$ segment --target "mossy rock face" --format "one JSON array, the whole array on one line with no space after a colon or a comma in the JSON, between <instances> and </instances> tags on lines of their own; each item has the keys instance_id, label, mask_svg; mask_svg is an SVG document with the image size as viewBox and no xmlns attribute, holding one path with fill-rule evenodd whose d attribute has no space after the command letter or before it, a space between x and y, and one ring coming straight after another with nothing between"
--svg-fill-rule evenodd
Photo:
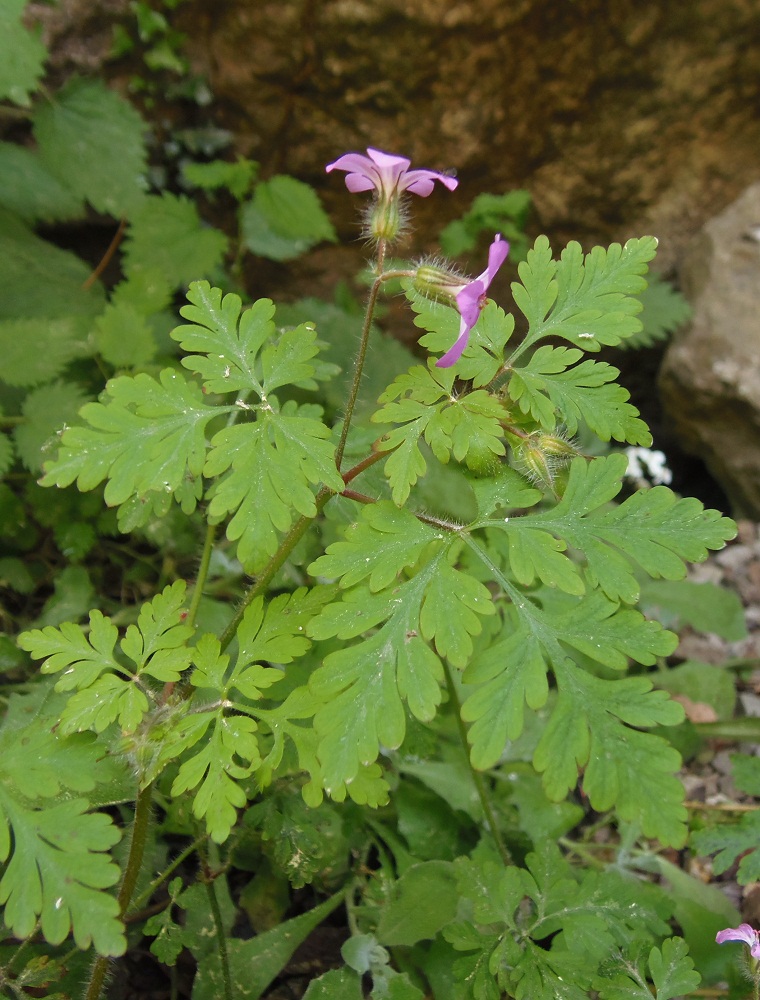
<instances>
[{"instance_id":1,"label":"mossy rock face","mask_svg":"<svg viewBox=\"0 0 760 1000\"><path fill-rule=\"evenodd\" d=\"M575 237L588 244L652 232L660 238L659 268L671 267L700 226L760 177L760 121L755 113L760 97L760 15L755 0L696 0L687 4L623 0L336 0L187 0L163 14L183 34L193 69L206 76L217 102L208 111L188 106L195 123L205 115L233 133L239 151L261 161L263 177L283 171L320 184L348 239L356 237L354 206L339 183L328 183L322 168L343 151L372 145L408 154L421 166L456 169L462 182L455 195L419 201L415 207L415 251L433 241L442 224L459 214L479 192L529 188L536 204L535 230L547 232L555 244ZM114 22L132 23L126 0L62 0L56 7L32 3L29 18L44 21L54 73L104 71L125 85L137 67L106 61Z\"/></svg>"}]
</instances>

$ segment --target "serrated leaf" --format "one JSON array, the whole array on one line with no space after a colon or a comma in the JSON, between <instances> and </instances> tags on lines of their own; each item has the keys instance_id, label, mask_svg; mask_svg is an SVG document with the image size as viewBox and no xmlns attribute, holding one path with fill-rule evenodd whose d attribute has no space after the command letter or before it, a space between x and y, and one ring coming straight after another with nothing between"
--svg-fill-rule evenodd
<instances>
[{"instance_id":1,"label":"serrated leaf","mask_svg":"<svg viewBox=\"0 0 760 1000\"><path fill-rule=\"evenodd\" d=\"M638 824L645 835L674 846L681 846L685 840L687 812L683 806L683 786L674 774L681 765L680 755L662 738L630 727L675 724L683 718L680 705L667 701L651 690L651 682L645 678L605 681L587 674L567 661L557 672L559 697L534 755L534 766L544 774L544 785L550 800L561 800L577 782L579 767L584 768L583 788L594 808L601 811L614 807L622 819Z\"/></svg>"},{"instance_id":2,"label":"serrated leaf","mask_svg":"<svg viewBox=\"0 0 760 1000\"><path fill-rule=\"evenodd\" d=\"M760 850L757 845L760 841L760 812L751 812L742 816L735 822L729 825L722 825L698 831L692 834L691 843L693 848L698 854L705 855L714 854L713 869L716 875L726 872L739 858L739 865L736 879L742 886L760 880Z\"/></svg>"},{"instance_id":3,"label":"serrated leaf","mask_svg":"<svg viewBox=\"0 0 760 1000\"><path fill-rule=\"evenodd\" d=\"M318 407L297 405L294 401L288 401L279 412L268 406L257 410L255 423L241 424L226 428L214 436L203 474L208 477L220 477L212 489L209 513L214 519L233 513L227 528L227 537L238 542L238 557L245 566L257 572L264 566L279 544L278 533L289 529L297 513L309 517L315 516L316 508L311 484L323 483L337 492L342 492L344 483L335 466L334 448L329 430L315 415L322 413Z\"/></svg>"},{"instance_id":4,"label":"serrated leaf","mask_svg":"<svg viewBox=\"0 0 760 1000\"><path fill-rule=\"evenodd\" d=\"M571 463L569 477L563 498L556 506L545 511L503 521L481 521L480 525L498 527L503 533L519 535L534 528L548 531L585 555L590 584L600 587L608 597L634 603L639 597L639 587L630 562L636 562L651 576L677 580L686 574L686 561L703 561L709 549L720 549L735 533L735 524L717 511L704 509L698 500L678 497L666 487L660 486L635 494L617 506L607 506L620 490L627 462L625 455L612 455L588 462L580 457Z\"/></svg>"},{"instance_id":5,"label":"serrated leaf","mask_svg":"<svg viewBox=\"0 0 760 1000\"><path fill-rule=\"evenodd\" d=\"M471 380L475 389L487 385L501 372L504 362L504 349L514 330L514 316L507 314L492 301L488 301L479 316L463 354L457 365L457 376L464 380ZM458 312L446 304L428 299L418 293L411 286L406 289L406 294L416 314L415 325L427 331L419 340L420 344L433 352L446 351L456 339L459 333L460 318Z\"/></svg>"},{"instance_id":6,"label":"serrated leaf","mask_svg":"<svg viewBox=\"0 0 760 1000\"><path fill-rule=\"evenodd\" d=\"M483 390L476 390L461 396L453 394L454 372L449 369L435 369L432 360L427 368L417 366L407 373L398 377L379 399L384 405L372 415L371 422L398 425L381 439L383 450L396 449L386 462L385 469L392 485L394 502L400 506L406 501L411 487L427 467L419 448L419 438L423 437L438 459L445 464L453 457L480 472L484 463L506 453L500 424L506 413L500 401Z\"/></svg>"},{"instance_id":7,"label":"serrated leaf","mask_svg":"<svg viewBox=\"0 0 760 1000\"><path fill-rule=\"evenodd\" d=\"M371 592L382 590L394 582L404 569L413 565L430 542L443 537L424 524L410 512L387 501L381 501L363 509L359 519L347 528L344 540L330 544L325 552L307 568L311 575L339 579L341 588L349 588L368 578Z\"/></svg>"},{"instance_id":8,"label":"serrated leaf","mask_svg":"<svg viewBox=\"0 0 760 1000\"><path fill-rule=\"evenodd\" d=\"M135 306L123 301L110 303L95 324L95 341L98 352L105 361L117 368L138 368L146 364L155 356L157 349L156 341L152 330L146 319Z\"/></svg>"},{"instance_id":9,"label":"serrated leaf","mask_svg":"<svg viewBox=\"0 0 760 1000\"><path fill-rule=\"evenodd\" d=\"M192 354L182 360L184 366L200 374L208 391L218 393L254 391L263 402L276 387L291 384L310 389L316 388L317 365L312 361L319 351L314 328L305 324L276 335L274 321L274 306L270 299L260 299L241 313L242 302L238 296L230 293L223 297L220 289L211 287L207 282L192 282L187 296L190 304L181 308L181 315L193 323L177 327L171 334L186 352L202 351L204 355Z\"/></svg>"},{"instance_id":10,"label":"serrated leaf","mask_svg":"<svg viewBox=\"0 0 760 1000\"><path fill-rule=\"evenodd\" d=\"M99 953L114 956L123 954L126 948L122 922L118 919L119 909L116 898L102 891L117 882L120 873L106 852L120 839L120 833L106 814L87 814L87 800L76 799L32 810L0 792L0 811L4 812L14 831L14 849L0 883L0 903L5 903L4 921L17 937L26 938L33 932L38 916L43 936L52 944L60 944L72 931L77 945L85 951L92 942ZM2 859L7 860L7 852L3 852Z\"/></svg>"},{"instance_id":11,"label":"serrated leaf","mask_svg":"<svg viewBox=\"0 0 760 1000\"><path fill-rule=\"evenodd\" d=\"M87 399L86 393L74 383L58 381L35 390L27 395L22 407L22 414L25 419L14 431L14 438L20 456L26 467L33 473L40 473L46 456L58 443L57 433L76 420L78 411Z\"/></svg>"},{"instance_id":12,"label":"serrated leaf","mask_svg":"<svg viewBox=\"0 0 760 1000\"><path fill-rule=\"evenodd\" d=\"M182 169L183 176L190 184L203 189L212 191L221 188L226 188L239 202L245 197L258 170L258 165L253 161L238 157L235 163L216 159L207 163L191 162L183 164Z\"/></svg>"},{"instance_id":13,"label":"serrated leaf","mask_svg":"<svg viewBox=\"0 0 760 1000\"><path fill-rule=\"evenodd\" d=\"M620 371L607 363L589 360L573 365L583 354L578 350L544 345L535 352L526 365L514 368L508 387L509 395L518 403L523 413L529 413L544 429L553 430L560 421L570 435L575 434L580 424L584 423L604 441L614 440L645 446L652 445L651 434L636 408L628 402L629 392L615 382Z\"/></svg>"},{"instance_id":14,"label":"serrated leaf","mask_svg":"<svg viewBox=\"0 0 760 1000\"><path fill-rule=\"evenodd\" d=\"M47 50L41 38L39 28L34 32L27 30L20 21L25 5L25 0L6 0L0 13L0 99L9 99L14 103L27 108L30 104L30 94L36 90L44 71L44 63L47 57Z\"/></svg>"},{"instance_id":15,"label":"serrated leaf","mask_svg":"<svg viewBox=\"0 0 760 1000\"><path fill-rule=\"evenodd\" d=\"M97 610L90 611L90 631L86 635L80 627L66 621L58 628L51 626L22 633L18 640L21 647L29 651L34 659L44 659L40 672L47 674L64 672L56 684L56 690L77 692L68 702L61 715L62 732L73 732L91 728L100 733L117 718L124 732L134 732L150 706L146 676L160 682L177 681L190 662L192 652L182 646L192 634L192 629L180 624L185 592L185 582L177 581L142 607L137 625L131 625L120 645L122 651L133 663L134 669L126 668L114 654L118 631L110 619Z\"/></svg>"},{"instance_id":16,"label":"serrated leaf","mask_svg":"<svg viewBox=\"0 0 760 1000\"><path fill-rule=\"evenodd\" d=\"M186 198L165 192L160 196L145 197L130 216L130 225L124 244L125 271L130 278L143 271L160 275L172 289L187 285L200 276L211 274L221 263L228 246L227 237L219 230L203 225L193 202Z\"/></svg>"},{"instance_id":17,"label":"serrated leaf","mask_svg":"<svg viewBox=\"0 0 760 1000\"><path fill-rule=\"evenodd\" d=\"M691 316L691 308L687 300L669 282L664 280L656 273L651 273L648 279L648 286L638 295L643 307L639 317L642 327L641 331L634 334L622 343L623 348L634 349L650 346L659 341L665 340L672 333L688 322Z\"/></svg>"},{"instance_id":18,"label":"serrated leaf","mask_svg":"<svg viewBox=\"0 0 760 1000\"><path fill-rule=\"evenodd\" d=\"M65 186L46 166L36 153L22 146L0 141L0 173L4 179L0 192L0 205L15 213L28 223L57 221L75 218L83 213L84 207L81 199Z\"/></svg>"},{"instance_id":19,"label":"serrated leaf","mask_svg":"<svg viewBox=\"0 0 760 1000\"><path fill-rule=\"evenodd\" d=\"M401 744L405 731L403 700L417 719L429 721L441 699L440 685L443 675L439 657L444 655L461 667L472 651L471 636L481 631L480 616L493 613L489 592L481 583L448 565L446 544L433 544L429 561L411 578L374 595L361 584L344 593L342 601L328 606L309 624L309 634L318 640L334 636L347 640L381 624L375 633L353 645L329 654L309 678L310 689L323 705L315 715L315 727L320 737L320 756L328 789L353 780L361 764L375 761L380 745L394 748ZM437 654L422 639L434 642Z\"/></svg>"},{"instance_id":20,"label":"serrated leaf","mask_svg":"<svg viewBox=\"0 0 760 1000\"><path fill-rule=\"evenodd\" d=\"M334 243L336 236L334 229L323 209L316 193L310 186L289 176L279 175L256 185L253 197L242 209L241 220L243 239L248 249L257 254L278 261L291 260L305 252L317 243L326 240Z\"/></svg>"},{"instance_id":21,"label":"serrated leaf","mask_svg":"<svg viewBox=\"0 0 760 1000\"><path fill-rule=\"evenodd\" d=\"M2 433L0 436L0 478L2 478L11 467L14 460L14 450L12 441L9 435Z\"/></svg>"},{"instance_id":22,"label":"serrated leaf","mask_svg":"<svg viewBox=\"0 0 760 1000\"><path fill-rule=\"evenodd\" d=\"M110 400L106 403L87 403L79 413L89 426L73 426L63 434L57 459L46 463L42 484L64 486L76 481L80 491L91 490L106 478L105 501L111 506L123 503L132 497L140 498L151 491L170 493L178 491L188 478L200 477L206 457L205 427L214 416L230 409L208 406L204 401L199 389L171 368L160 372L160 382L143 372L133 378L123 376L110 380L106 387Z\"/></svg>"},{"instance_id":23,"label":"serrated leaf","mask_svg":"<svg viewBox=\"0 0 760 1000\"><path fill-rule=\"evenodd\" d=\"M99 81L72 79L50 100L41 103L35 112L33 125L40 156L45 165L76 197L87 201L98 211L118 217L129 215L137 209L144 197L147 162L144 141L145 124L134 107Z\"/></svg>"}]
</instances>

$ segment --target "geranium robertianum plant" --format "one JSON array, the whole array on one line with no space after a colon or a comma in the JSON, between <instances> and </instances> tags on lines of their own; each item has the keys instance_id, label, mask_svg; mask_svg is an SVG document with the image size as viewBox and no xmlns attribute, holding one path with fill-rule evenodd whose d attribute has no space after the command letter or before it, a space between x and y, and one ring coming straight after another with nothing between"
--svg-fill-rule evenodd
<instances>
[{"instance_id":1,"label":"geranium robertianum plant","mask_svg":"<svg viewBox=\"0 0 760 1000\"><path fill-rule=\"evenodd\" d=\"M319 356L330 328L280 325L268 298L244 307L240 297L200 281L191 284L173 339L182 347L181 366L115 377L62 436L57 456L46 463L43 485L104 489L124 528L164 515L171 503L208 523L197 578L173 581L119 623L95 610L86 629L73 623L27 631L19 641L55 682L27 715L18 710L2 732L4 765L18 789L1 800L6 819L0 898L8 931L97 952L85 996L100 996L109 960L126 949L125 925L180 864L169 860L151 884L151 817L154 810L201 855L200 896L173 880L163 913L144 926L168 966L186 946L199 961L194 997L260 996L300 940L336 906L346 904L351 935L342 948L345 967L324 973L307 996L360 998L363 974L372 976L374 997L623 997L644 997L653 981L660 1000L694 989L698 983L682 939L672 937L668 894L631 876L624 861L638 840L682 846L687 834L678 753L656 729L680 723L683 708L653 687L646 669L675 650L676 637L635 609L642 578L676 579L735 534L732 521L660 485L616 502L627 466L625 454L585 455L578 434L645 448L652 438L610 365L590 356L638 331L637 302L657 241L649 236L585 253L573 242L555 260L546 237L538 237L512 286L523 327L486 296L509 246L495 233L484 272L471 279L441 260L385 266L403 230L408 197L456 187L456 179L371 148L342 156L326 169L345 171L348 190L371 195L365 232L375 247L374 272L349 394L338 420L326 423L319 385L336 374ZM232 936L229 897L214 887L214 873L249 864L252 835L260 856L302 886L319 876L333 894L316 908L249 939ZM428 358L398 374L368 414L354 420L380 292L389 279L402 279ZM202 598L215 552L236 558L253 582L217 632L205 625ZM614 865L569 863L590 856L568 838L588 808L610 816L625 846ZM122 834L105 805L132 802L135 811L122 873L110 852ZM203 906L211 907L207 933L197 931Z\"/></svg>"}]
</instances>

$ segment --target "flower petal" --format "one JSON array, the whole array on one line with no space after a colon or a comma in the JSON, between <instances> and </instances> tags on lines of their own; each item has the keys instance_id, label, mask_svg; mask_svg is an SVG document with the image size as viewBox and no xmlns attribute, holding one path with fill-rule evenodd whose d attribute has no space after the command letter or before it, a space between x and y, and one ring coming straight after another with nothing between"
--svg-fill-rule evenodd
<instances>
[{"instance_id":1,"label":"flower petal","mask_svg":"<svg viewBox=\"0 0 760 1000\"><path fill-rule=\"evenodd\" d=\"M460 331L458 339L448 352L441 357L436 363L436 367L441 368L450 367L458 361L467 345L471 328L467 326L463 317L460 323Z\"/></svg>"},{"instance_id":2,"label":"flower petal","mask_svg":"<svg viewBox=\"0 0 760 1000\"><path fill-rule=\"evenodd\" d=\"M340 170L347 171L346 186L353 193L374 190L383 198L390 199L395 193L399 194L406 191L426 198L432 191L436 180L452 191L458 186L458 180L443 173L424 169L410 170L411 161L405 157L387 153L373 147L368 147L367 156L357 153L347 153L326 166L326 171Z\"/></svg>"},{"instance_id":3,"label":"flower petal","mask_svg":"<svg viewBox=\"0 0 760 1000\"><path fill-rule=\"evenodd\" d=\"M433 190L435 181L439 181L450 191L455 190L458 185L458 180L451 176L434 171L419 169L418 170L408 171L401 182L401 188L422 197L427 197Z\"/></svg>"},{"instance_id":4,"label":"flower petal","mask_svg":"<svg viewBox=\"0 0 760 1000\"><path fill-rule=\"evenodd\" d=\"M741 941L750 946L753 950L754 958L759 956L754 954L755 949L760 950L760 943L758 932L752 928L749 924L743 923L736 928L727 928L717 933L716 938L716 942L720 944L730 941Z\"/></svg>"}]
</instances>

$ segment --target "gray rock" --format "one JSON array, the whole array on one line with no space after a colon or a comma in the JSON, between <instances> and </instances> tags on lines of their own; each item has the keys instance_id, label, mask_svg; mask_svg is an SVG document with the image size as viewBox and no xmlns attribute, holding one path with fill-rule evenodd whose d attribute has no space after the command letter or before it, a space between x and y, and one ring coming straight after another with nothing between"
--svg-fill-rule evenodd
<instances>
[{"instance_id":1,"label":"gray rock","mask_svg":"<svg viewBox=\"0 0 760 1000\"><path fill-rule=\"evenodd\" d=\"M760 518L760 184L754 184L726 210L708 222L691 244L681 270L682 285L695 310L691 326L678 336L667 351L660 377L663 405L685 449L702 458L731 501L734 515Z\"/></svg>"}]
</instances>

